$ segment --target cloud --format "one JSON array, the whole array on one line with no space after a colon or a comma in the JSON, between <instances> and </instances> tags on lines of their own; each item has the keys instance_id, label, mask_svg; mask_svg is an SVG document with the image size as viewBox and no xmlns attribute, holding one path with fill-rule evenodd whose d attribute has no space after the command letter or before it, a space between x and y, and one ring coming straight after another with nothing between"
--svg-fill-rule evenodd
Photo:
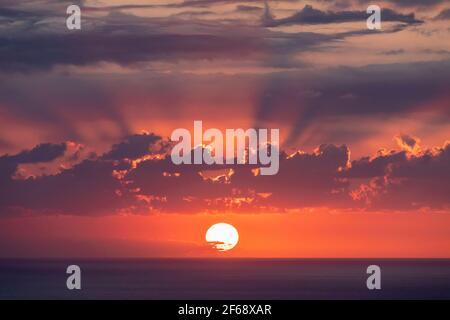
<instances>
[{"instance_id":1,"label":"cloud","mask_svg":"<svg viewBox=\"0 0 450 320\"><path fill-rule=\"evenodd\" d=\"M400 7L419 7L434 6L440 4L445 3L449 0L429 0L425 1L421 0L387 0L388 3L392 3ZM365 2L369 2L371 1L365 0L361 0L360 1Z\"/></svg>"},{"instance_id":2,"label":"cloud","mask_svg":"<svg viewBox=\"0 0 450 320\"><path fill-rule=\"evenodd\" d=\"M127 198L126 193L122 198L118 194L121 190L121 185L119 180L112 174L116 167L112 162L108 162L92 160L86 160L56 175L44 176L36 178L29 178L25 180L12 180L3 192L9 196L1 200L1 204L3 208L9 208L5 212L9 211L23 213L36 212L52 214L103 215L113 214L117 212L117 209L123 207Z\"/></svg>"},{"instance_id":3,"label":"cloud","mask_svg":"<svg viewBox=\"0 0 450 320\"><path fill-rule=\"evenodd\" d=\"M45 188L26 188L30 185L26 182L22 183L12 179L17 171L20 164L42 163L49 162L63 155L66 149L66 143L56 145L46 143L48 144L41 144L30 150L25 150L15 155L5 155L0 157L0 212L7 214L15 210L9 206L16 204L24 210L24 208L32 210L34 209L33 203L28 201L29 198L35 196L40 193L52 192L46 183ZM51 193L45 195L42 199L46 201L55 194Z\"/></svg>"},{"instance_id":4,"label":"cloud","mask_svg":"<svg viewBox=\"0 0 450 320\"><path fill-rule=\"evenodd\" d=\"M236 7L236 11L239 12L261 12L259 11L264 10L260 7L256 6L243 5L239 5Z\"/></svg>"},{"instance_id":5,"label":"cloud","mask_svg":"<svg viewBox=\"0 0 450 320\"><path fill-rule=\"evenodd\" d=\"M270 194L268 198L254 196L255 200L260 206L268 208L274 207L281 211L289 209L320 206L327 206L333 203L333 206L340 207L348 196L345 191L348 187L348 182L343 179L339 179L338 173L346 167L348 163L350 155L350 151L346 145L338 146L330 144L323 144L316 149L313 153L308 153L298 152L288 157L285 153L280 160L280 169L278 174L273 176L264 176L258 175L254 177L250 176L243 168L231 177L231 186L235 184L241 190L251 190L256 194Z\"/></svg>"},{"instance_id":6,"label":"cloud","mask_svg":"<svg viewBox=\"0 0 450 320\"><path fill-rule=\"evenodd\" d=\"M345 143L349 145L376 136L379 130L378 123L375 128L372 122L412 118L441 131L450 114L446 104L450 79L450 65L448 61L418 63L382 64L359 67L336 67L319 69L305 68L300 71L290 69L263 74L179 74L175 75L148 71L122 74L113 77L109 74L28 74L0 75L0 105L5 131L3 139L13 147L6 149L15 151L23 145L21 138L7 133L17 131L30 136L29 144L40 143L39 137L52 137L52 142L65 141L75 141L102 152L124 137L146 128L146 123L161 123L157 129L166 134L178 120L195 118L231 125L231 114L248 114L243 121L249 121L253 127L265 127L269 123L281 127L286 138L285 148L290 147L297 148L306 138L312 142L305 147L312 148L324 142ZM317 131L309 137L310 130ZM213 105L216 111L210 112Z\"/></svg>"},{"instance_id":7,"label":"cloud","mask_svg":"<svg viewBox=\"0 0 450 320\"><path fill-rule=\"evenodd\" d=\"M398 209L422 207L445 208L448 204L439 192L432 196L427 188L448 189L444 166L448 147L429 150L420 145L419 139L403 133L395 137L401 151L387 151L351 161L349 145L380 133L380 127L366 126L372 119L414 118L422 125L438 130L447 123L450 115L447 107L450 61L383 63L359 67L340 66L319 68L302 60L304 56L327 52L332 54L343 47L353 53L350 37L384 36L420 22L414 15L402 13L400 8L422 6L420 1L390 1L395 9L382 10L386 21L400 22L391 29L375 33L364 29L346 32L317 33L311 32L286 32L263 26L323 24L365 21L367 13L353 2L340 1L338 11L326 11L307 6L295 14L279 19L266 6L263 21L228 19L234 11L226 12L226 18L215 12L209 20L181 19L175 12L186 15L200 8L233 3L238 11L255 11L262 1L199 0L163 5L137 5L86 7L83 1L76 2L84 7L82 32L67 32L62 13L69 1L46 1L45 9L31 1L7 1L0 11L2 26L0 33L0 111L2 115L2 147L12 150L52 137L58 141L72 140L93 145L103 155L82 157L65 166L65 144L47 144L0 158L0 209L1 213L20 212L101 215L119 213L234 211L250 212L281 211L314 206ZM251 114L244 121L254 122L256 128L269 123L284 126L288 132L286 147L297 147L301 138L320 143L328 141L313 152L282 156L280 174L274 177L254 176L253 167L227 166L174 166L167 157L168 141L155 134L133 134L149 123L161 123L162 130L175 123L201 115L227 125L243 113ZM57 158L62 168L34 176L16 174L27 164L52 162ZM398 47L375 50L378 59L408 58L398 42L387 40ZM125 10L151 8L155 6L169 8L167 17L134 16ZM427 49L429 53L445 55L446 51L436 47ZM408 172L413 166L417 172L424 172L423 178ZM440 168L440 179L428 164ZM355 51L355 61L370 48L363 52ZM419 200L413 202L407 196L409 192ZM408 53L420 52L415 50L408 47ZM444 2L431 0L430 5ZM447 11L443 10L439 16L445 17Z\"/></svg>"},{"instance_id":8,"label":"cloud","mask_svg":"<svg viewBox=\"0 0 450 320\"><path fill-rule=\"evenodd\" d=\"M269 37L270 31L265 32L268 37L261 36L261 32L255 28L249 28L238 34L227 34L227 30L221 34L210 33L206 32L202 34L180 34L174 33L148 34L149 29L140 27L136 31L132 26L117 30L108 30L87 32L78 34L47 34L23 35L12 38L4 36L0 36L5 49L0 52L0 70L6 72L27 72L35 70L47 70L59 65L65 65L86 66L103 62L115 63L125 66L133 66L140 62L153 61L164 61L175 62L179 60L229 59L244 58L257 60L268 54L286 54L292 51L304 50L309 47L332 38L332 36L326 36L308 33L295 35L277 35L278 40ZM81 55L76 53L82 48L84 53ZM17 55L17 51L24 54Z\"/></svg>"},{"instance_id":9,"label":"cloud","mask_svg":"<svg viewBox=\"0 0 450 320\"><path fill-rule=\"evenodd\" d=\"M400 134L395 137L397 144L404 150L411 153L418 153L420 150L420 139L404 134Z\"/></svg>"},{"instance_id":10,"label":"cloud","mask_svg":"<svg viewBox=\"0 0 450 320\"><path fill-rule=\"evenodd\" d=\"M351 168L343 172L343 176L351 178L357 178L362 179L378 177L383 177L391 164L394 163L402 163L407 161L407 156L405 151L399 152L391 151L389 152L380 154L375 157L364 157L360 159L351 162Z\"/></svg>"},{"instance_id":11,"label":"cloud","mask_svg":"<svg viewBox=\"0 0 450 320\"><path fill-rule=\"evenodd\" d=\"M5 155L0 157L0 186L3 181L9 180L16 171L19 164L25 164L36 163L49 162L63 155L67 147L65 143L57 144L44 143L37 146L30 150L25 150L15 155Z\"/></svg>"},{"instance_id":12,"label":"cloud","mask_svg":"<svg viewBox=\"0 0 450 320\"><path fill-rule=\"evenodd\" d=\"M301 137L312 124L322 123L328 119L342 119L348 116L358 116L365 119L378 116L390 117L427 112L417 107L438 97L446 101L448 84L450 80L450 65L448 61L439 62L372 65L357 68L345 67L327 69L325 73L294 72L271 74L261 91L256 113L256 127L267 121L279 121L292 124L292 129L286 145L295 144L296 140ZM445 109L443 104L430 104L429 112L433 111L448 119L450 114Z\"/></svg>"},{"instance_id":13,"label":"cloud","mask_svg":"<svg viewBox=\"0 0 450 320\"><path fill-rule=\"evenodd\" d=\"M242 3L259 3L262 1L258 0L185 0L179 4L175 4L171 6L186 7L205 6L209 6L217 4ZM279 2L292 3L297 3L302 1L300 0L278 0Z\"/></svg>"},{"instance_id":14,"label":"cloud","mask_svg":"<svg viewBox=\"0 0 450 320\"><path fill-rule=\"evenodd\" d=\"M374 210L402 210L428 208L441 209L449 209L448 191L450 184L450 144L446 143L443 147L425 151L416 155L403 152L393 152L388 155L381 155L371 159L364 159L352 162L352 167L348 171L349 176L370 177L369 182L361 184L351 192L352 198L365 204L366 208Z\"/></svg>"},{"instance_id":15,"label":"cloud","mask_svg":"<svg viewBox=\"0 0 450 320\"><path fill-rule=\"evenodd\" d=\"M0 163L1 175L0 210L4 215L25 214L109 215L118 213L147 214L158 212L166 213L231 212L282 212L304 208L319 207L365 210L406 210L426 208L435 209L448 209L449 203L446 191L450 186L450 143L441 148L427 149L420 151L414 150L418 140L406 135L399 135L398 139L414 151L392 151L351 161L349 148L344 145L323 144L311 153L297 152L291 155L281 153L279 174L272 176L257 175L256 166L230 165L173 165L167 152L156 155L154 151L161 140L151 133L127 137L124 142L113 146L111 151L98 158L85 160L68 169L64 169L55 174L22 179L13 177L15 168L5 166L7 157L12 157L18 161L41 161L51 159L58 155L52 148L40 146L13 156L2 156ZM44 152L48 154L42 158L35 155ZM128 158L142 156L133 160Z\"/></svg>"},{"instance_id":16,"label":"cloud","mask_svg":"<svg viewBox=\"0 0 450 320\"><path fill-rule=\"evenodd\" d=\"M48 162L57 158L63 155L66 149L66 143L56 144L45 143L37 146L30 150L25 150L16 155L12 156L7 156L7 160L8 159L16 163L29 163Z\"/></svg>"},{"instance_id":17,"label":"cloud","mask_svg":"<svg viewBox=\"0 0 450 320\"><path fill-rule=\"evenodd\" d=\"M284 25L303 24L324 24L333 23L356 22L366 21L369 15L364 11L345 11L335 12L329 11L325 12L318 9L314 9L311 5L306 5L303 9L296 13L288 17L280 19L274 19L266 5L266 11L263 18L263 24L267 27L275 27ZM408 24L415 24L423 22L416 19L413 13L405 15L405 14L398 13L391 9L382 9L382 17L383 21L389 21L400 22Z\"/></svg>"},{"instance_id":18,"label":"cloud","mask_svg":"<svg viewBox=\"0 0 450 320\"><path fill-rule=\"evenodd\" d=\"M163 8L167 9L196 8L210 8L219 5L237 4L238 10L240 10L239 7L245 11L248 9L253 11L252 6L244 5L252 3L259 4L262 0L186 0L179 2L175 3L157 4L125 4L121 5L101 6L83 6L83 8L92 11L115 11L131 9L159 9ZM301 2L301 0L277 0L278 2L291 3L295 4ZM259 8L255 6L253 8Z\"/></svg>"},{"instance_id":19,"label":"cloud","mask_svg":"<svg viewBox=\"0 0 450 320\"><path fill-rule=\"evenodd\" d=\"M65 3L52 2L45 11L30 5L11 5L1 10L0 17L15 23L8 23L0 32L0 40L3 48L0 52L0 72L29 72L45 70L51 70L57 66L89 66L104 63L112 63L127 67L137 67L144 63L167 62L176 64L183 60L194 61L215 60L249 60L259 63L267 63L288 60L293 55L305 51L321 44L330 43L353 36L372 35L366 29L355 32L337 32L333 34L324 34L307 32L287 33L270 30L237 18L231 22L216 13L213 19L206 21L198 21L194 19L183 19L184 15L201 15L208 12L175 12L167 17L153 17L137 16L120 10L134 8L135 4L115 7L87 7L87 11L83 15L83 31L67 32L62 14ZM323 12L306 5L300 12L290 17L278 20L273 18L267 6L263 20L265 26L274 26L294 23L307 24L366 20L367 14L362 11ZM383 20L402 22L406 25L419 22L413 15L405 15L386 9L383 14ZM211 5L211 1L190 1L173 5L190 6ZM236 1L238 10L256 9L254 6L242 5L240 1ZM100 19L95 15L95 10L106 10L107 14ZM391 30L384 30L385 33L402 31L402 26ZM136 5L136 8L140 8L148 5Z\"/></svg>"},{"instance_id":20,"label":"cloud","mask_svg":"<svg viewBox=\"0 0 450 320\"><path fill-rule=\"evenodd\" d=\"M406 53L404 49L393 49L395 50L382 51L381 53L385 55L398 55Z\"/></svg>"},{"instance_id":21,"label":"cloud","mask_svg":"<svg viewBox=\"0 0 450 320\"><path fill-rule=\"evenodd\" d=\"M153 134L143 133L145 134L136 134L126 137L125 141L118 144L113 145L110 151L103 156L104 159L108 160L112 160L135 159L140 158L151 153L163 153L166 151L167 145L163 143L161 137Z\"/></svg>"},{"instance_id":22,"label":"cloud","mask_svg":"<svg viewBox=\"0 0 450 320\"><path fill-rule=\"evenodd\" d=\"M450 19L450 7L449 9L445 9L440 12L435 18L437 20L446 20Z\"/></svg>"}]
</instances>

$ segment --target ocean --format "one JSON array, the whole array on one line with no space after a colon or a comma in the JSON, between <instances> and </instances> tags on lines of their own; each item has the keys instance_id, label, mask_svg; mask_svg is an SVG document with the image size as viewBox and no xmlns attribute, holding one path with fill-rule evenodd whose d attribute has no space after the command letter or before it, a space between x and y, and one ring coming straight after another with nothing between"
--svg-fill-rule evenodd
<instances>
[{"instance_id":1,"label":"ocean","mask_svg":"<svg viewBox=\"0 0 450 320\"><path fill-rule=\"evenodd\" d=\"M450 260L403 260L369 259L365 260L351 259L161 259L52 259L38 260L16 259L0 259L0 299L177 299L182 300L205 299L253 299L257 300L278 299L450 299ZM66 267L73 264L81 267L81 290L68 290L66 286ZM366 281L369 275L365 271L372 263L381 267L381 290L367 290Z\"/></svg>"}]
</instances>

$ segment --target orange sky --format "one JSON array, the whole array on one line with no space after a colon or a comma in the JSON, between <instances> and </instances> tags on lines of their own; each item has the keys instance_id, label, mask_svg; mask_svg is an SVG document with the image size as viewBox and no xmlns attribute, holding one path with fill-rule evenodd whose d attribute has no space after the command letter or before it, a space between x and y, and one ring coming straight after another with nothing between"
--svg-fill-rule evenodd
<instances>
[{"instance_id":1,"label":"orange sky","mask_svg":"<svg viewBox=\"0 0 450 320\"><path fill-rule=\"evenodd\" d=\"M2 256L63 257L217 257L342 257L419 257L448 258L450 250L450 239L447 234L450 229L450 216L446 213L353 213L329 213L324 209L306 213L284 214L237 214L221 215L191 214L181 215L177 214L145 216L112 216L99 218L64 216L29 218L8 218L0 225ZM207 229L216 222L225 222L233 225L238 229L240 237L238 245L229 252L215 253L205 245L204 238Z\"/></svg>"},{"instance_id":2,"label":"orange sky","mask_svg":"<svg viewBox=\"0 0 450 320\"><path fill-rule=\"evenodd\" d=\"M439 0L428 3L382 0L383 30L368 31L365 23L368 0L332 1L316 0L300 1L232 1L82 0L82 30L68 31L64 22L67 1L49 0L44 2L10 1L0 15L0 21L7 21L0 27L0 257L232 257L450 257L450 204L447 194L450 187L450 31L448 2ZM168 160L167 139L176 128L192 130L194 120L202 120L205 128L279 128L282 157L279 175L271 177L256 176L236 166L230 179L206 180L207 168L175 167ZM208 227L217 222L228 222L238 229L241 241L230 252L216 253L203 240Z\"/></svg>"}]
</instances>

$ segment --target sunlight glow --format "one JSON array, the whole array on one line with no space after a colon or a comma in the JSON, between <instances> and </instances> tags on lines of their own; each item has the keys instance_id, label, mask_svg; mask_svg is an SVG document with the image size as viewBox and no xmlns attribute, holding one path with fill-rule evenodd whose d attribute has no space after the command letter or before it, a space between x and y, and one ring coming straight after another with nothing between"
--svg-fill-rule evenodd
<instances>
[{"instance_id":1,"label":"sunlight glow","mask_svg":"<svg viewBox=\"0 0 450 320\"><path fill-rule=\"evenodd\" d=\"M218 251L226 251L230 250L235 247L238 242L239 238L238 232L235 227L229 224L225 223L218 223L211 226L206 233L205 239L210 246Z\"/></svg>"}]
</instances>

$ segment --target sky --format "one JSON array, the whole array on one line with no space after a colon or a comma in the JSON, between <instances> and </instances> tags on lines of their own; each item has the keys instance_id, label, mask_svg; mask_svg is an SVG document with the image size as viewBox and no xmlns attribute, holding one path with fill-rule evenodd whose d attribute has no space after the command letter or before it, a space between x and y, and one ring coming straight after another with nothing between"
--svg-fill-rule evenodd
<instances>
[{"instance_id":1,"label":"sky","mask_svg":"<svg viewBox=\"0 0 450 320\"><path fill-rule=\"evenodd\" d=\"M0 5L0 257L439 257L450 257L450 0L382 0L374 2L382 8L382 30L367 30L367 8L374 1L358 0L287 0L273 1L251 0L71 0L3 0ZM171 133L178 128L193 130L193 121L202 120L204 128L280 128L280 170L272 177L258 174L254 165L174 165L171 161ZM238 246L227 252L215 252L204 241L207 228L218 221L234 224L240 235ZM66 8L73 3L81 7L81 30L66 29Z\"/></svg>"}]
</instances>

